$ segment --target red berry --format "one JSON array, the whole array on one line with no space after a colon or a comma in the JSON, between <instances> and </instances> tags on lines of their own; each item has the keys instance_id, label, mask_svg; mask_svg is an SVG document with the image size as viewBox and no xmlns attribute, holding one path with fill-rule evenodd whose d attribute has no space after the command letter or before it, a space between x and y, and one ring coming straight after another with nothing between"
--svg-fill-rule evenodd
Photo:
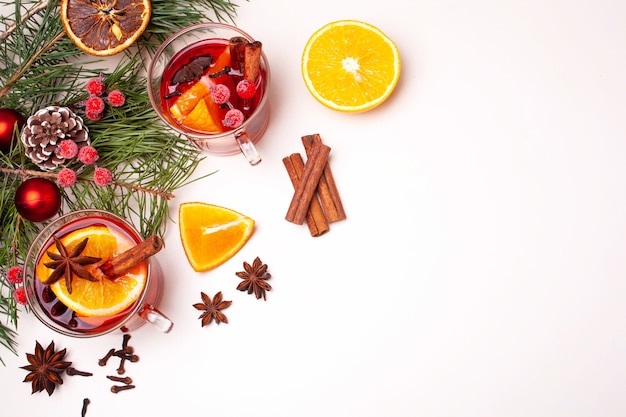
<instances>
[{"instance_id":1,"label":"red berry","mask_svg":"<svg viewBox=\"0 0 626 417\"><path fill-rule=\"evenodd\" d=\"M105 104L104 100L100 97L96 96L92 96L87 99L85 104L86 106L86 110L85 110L87 114L91 113L96 114L101 113L103 112L105 108Z\"/></svg>"},{"instance_id":2,"label":"red berry","mask_svg":"<svg viewBox=\"0 0 626 417\"><path fill-rule=\"evenodd\" d=\"M25 305L27 301L26 299L26 295L24 287L19 287L14 290L13 295L13 296L17 303L22 304L20 305Z\"/></svg>"},{"instance_id":3,"label":"red berry","mask_svg":"<svg viewBox=\"0 0 626 417\"><path fill-rule=\"evenodd\" d=\"M108 94L107 101L114 107L120 107L124 105L125 103L125 95L119 90L113 90Z\"/></svg>"},{"instance_id":4,"label":"red berry","mask_svg":"<svg viewBox=\"0 0 626 417\"><path fill-rule=\"evenodd\" d=\"M234 128L240 127L244 120L244 115L240 110L236 109L230 109L225 115L225 117L222 123L225 127Z\"/></svg>"},{"instance_id":5,"label":"red berry","mask_svg":"<svg viewBox=\"0 0 626 417\"><path fill-rule=\"evenodd\" d=\"M237 84L236 89L238 95L243 99L250 99L255 95L256 91L256 87L254 83L246 79L243 79Z\"/></svg>"},{"instance_id":6,"label":"red berry","mask_svg":"<svg viewBox=\"0 0 626 417\"><path fill-rule=\"evenodd\" d=\"M20 266L13 266L8 269L6 277L9 282L13 284L18 284L22 283L23 279L23 268Z\"/></svg>"},{"instance_id":7,"label":"red berry","mask_svg":"<svg viewBox=\"0 0 626 417\"><path fill-rule=\"evenodd\" d=\"M111 171L105 168L99 167L97 167L94 172L94 181L96 185L101 186L106 186L112 183L112 175Z\"/></svg>"},{"instance_id":8,"label":"red berry","mask_svg":"<svg viewBox=\"0 0 626 417\"><path fill-rule=\"evenodd\" d=\"M86 165L90 165L94 163L99 159L99 155L96 149L92 146L84 146L79 150L77 158L81 162Z\"/></svg>"},{"instance_id":9,"label":"red berry","mask_svg":"<svg viewBox=\"0 0 626 417\"><path fill-rule=\"evenodd\" d=\"M76 172L69 168L62 168L57 175L57 184L62 187L69 187L73 186L76 182L77 177Z\"/></svg>"},{"instance_id":10,"label":"red berry","mask_svg":"<svg viewBox=\"0 0 626 417\"><path fill-rule=\"evenodd\" d=\"M103 112L95 112L87 111L86 113L86 117L89 119L93 121L97 121L103 118Z\"/></svg>"},{"instance_id":11,"label":"red berry","mask_svg":"<svg viewBox=\"0 0 626 417\"><path fill-rule=\"evenodd\" d=\"M67 139L59 142L55 151L57 155L65 159L69 159L73 158L77 155L78 151L78 145L73 140Z\"/></svg>"},{"instance_id":12,"label":"red berry","mask_svg":"<svg viewBox=\"0 0 626 417\"><path fill-rule=\"evenodd\" d=\"M103 94L105 90L105 85L101 76L96 78L93 78L87 81L86 85L86 89L89 94L92 95L99 96Z\"/></svg>"},{"instance_id":13,"label":"red berry","mask_svg":"<svg viewBox=\"0 0 626 417\"><path fill-rule=\"evenodd\" d=\"M226 85L222 84L216 84L210 88L211 97L214 103L218 104L222 104L227 102L230 98L230 90Z\"/></svg>"}]
</instances>

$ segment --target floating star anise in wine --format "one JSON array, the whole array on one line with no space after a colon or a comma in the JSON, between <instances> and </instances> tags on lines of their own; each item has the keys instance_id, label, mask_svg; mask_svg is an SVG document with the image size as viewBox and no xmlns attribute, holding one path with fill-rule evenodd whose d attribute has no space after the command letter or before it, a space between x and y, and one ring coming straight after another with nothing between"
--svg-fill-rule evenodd
<instances>
[{"instance_id":1,"label":"floating star anise in wine","mask_svg":"<svg viewBox=\"0 0 626 417\"><path fill-rule=\"evenodd\" d=\"M199 317L202 321L202 327L209 325L213 319L217 324L224 323L228 323L228 319L220 310L227 308L232 304L232 301L228 301L222 300L222 294L220 290L213 298L213 299L203 292L201 292L202 303L197 303L192 306L199 310L205 310Z\"/></svg>"},{"instance_id":2,"label":"floating star anise in wine","mask_svg":"<svg viewBox=\"0 0 626 417\"><path fill-rule=\"evenodd\" d=\"M72 364L68 361L63 361L66 354L66 348L56 352L53 340L45 350L37 340L34 354L25 354L29 363L30 364L19 368L29 371L23 382L31 382L32 386L32 394L43 391L45 389L49 396L53 393L57 385L61 385L63 382L61 374Z\"/></svg>"},{"instance_id":3,"label":"floating star anise in wine","mask_svg":"<svg viewBox=\"0 0 626 417\"><path fill-rule=\"evenodd\" d=\"M101 260L100 258L88 256L81 256L88 242L88 237L79 242L70 253L57 236L53 236L54 241L59 253L58 254L48 251L47 254L52 260L52 262L46 262L44 265L49 268L54 269L50 276L43 283L49 286L64 276L68 293L72 294L72 278L73 274L81 278L93 281L97 281L92 275L84 266L92 264Z\"/></svg>"},{"instance_id":4,"label":"floating star anise in wine","mask_svg":"<svg viewBox=\"0 0 626 417\"><path fill-rule=\"evenodd\" d=\"M205 70L212 64L213 58L208 55L203 56L199 56L191 60L187 65L183 65L173 76L171 82L174 85L196 80L200 79Z\"/></svg>"},{"instance_id":5,"label":"floating star anise in wine","mask_svg":"<svg viewBox=\"0 0 626 417\"><path fill-rule=\"evenodd\" d=\"M245 262L243 264L245 271L237 272L236 275L244 280L236 288L241 291L247 291L250 295L253 291L258 300L262 297L266 301L266 291L269 291L273 288L265 281L271 277L271 274L267 272L268 266L261 261L259 257L256 257L252 265Z\"/></svg>"}]
</instances>

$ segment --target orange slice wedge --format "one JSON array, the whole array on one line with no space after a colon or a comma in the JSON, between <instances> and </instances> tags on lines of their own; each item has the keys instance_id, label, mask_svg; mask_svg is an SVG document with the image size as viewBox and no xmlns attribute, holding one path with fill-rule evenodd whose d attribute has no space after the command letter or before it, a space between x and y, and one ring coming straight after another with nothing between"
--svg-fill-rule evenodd
<instances>
[{"instance_id":1,"label":"orange slice wedge","mask_svg":"<svg viewBox=\"0 0 626 417\"><path fill-rule=\"evenodd\" d=\"M249 239L253 232L255 223L251 218L228 208L199 202L190 202L179 205L179 228L182 245L189 262L193 269L198 272L210 270L224 263L238 252Z\"/></svg>"},{"instance_id":2,"label":"orange slice wedge","mask_svg":"<svg viewBox=\"0 0 626 417\"><path fill-rule=\"evenodd\" d=\"M170 112L173 117L181 123L187 115L193 111L193 110L200 101L209 94L209 86L202 81L197 81L180 96L179 96L175 102L170 108Z\"/></svg>"},{"instance_id":3,"label":"orange slice wedge","mask_svg":"<svg viewBox=\"0 0 626 417\"><path fill-rule=\"evenodd\" d=\"M105 317L112 316L124 310L134 303L140 295L145 287L147 274L147 266L143 263L129 271L125 274L112 280L97 274L92 274L100 280L94 282L76 277L72 278L72 293L68 293L64 277L49 286L60 301L80 316L95 317ZM70 251L84 239L88 237L88 243L81 255L98 257L104 261L132 247L135 243L115 230L102 225L98 225L77 230L61 238L61 242ZM53 270L43 265L52 259L45 253L39 261L36 268L36 275L42 282L49 277ZM57 247L53 243L45 252L59 253Z\"/></svg>"},{"instance_id":4,"label":"orange slice wedge","mask_svg":"<svg viewBox=\"0 0 626 417\"><path fill-rule=\"evenodd\" d=\"M200 131L206 133L219 133L223 131L221 123L215 121L214 115L213 115L209 106L216 107L214 103L209 103L211 99L207 97L200 100L193 109L184 119L181 123L182 125L194 130ZM219 109L215 108L214 111L217 116Z\"/></svg>"}]
</instances>

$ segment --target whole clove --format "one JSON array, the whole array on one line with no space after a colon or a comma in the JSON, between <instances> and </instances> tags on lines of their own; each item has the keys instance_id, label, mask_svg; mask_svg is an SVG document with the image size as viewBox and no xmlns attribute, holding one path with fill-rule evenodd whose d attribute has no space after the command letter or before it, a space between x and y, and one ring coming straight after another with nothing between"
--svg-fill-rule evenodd
<instances>
[{"instance_id":1,"label":"whole clove","mask_svg":"<svg viewBox=\"0 0 626 417\"><path fill-rule=\"evenodd\" d=\"M128 385L132 384L132 379L129 377L120 377L112 375L107 375L106 377L110 380L116 382L120 382L126 384L124 385Z\"/></svg>"},{"instance_id":2,"label":"whole clove","mask_svg":"<svg viewBox=\"0 0 626 417\"><path fill-rule=\"evenodd\" d=\"M110 388L112 393L117 393L121 391L132 389L136 388L135 387L134 385L125 385L119 386L115 385Z\"/></svg>"},{"instance_id":3,"label":"whole clove","mask_svg":"<svg viewBox=\"0 0 626 417\"><path fill-rule=\"evenodd\" d=\"M81 412L81 417L85 417L86 415L87 407L90 403L90 402L89 398L84 398Z\"/></svg>"},{"instance_id":4,"label":"whole clove","mask_svg":"<svg viewBox=\"0 0 626 417\"><path fill-rule=\"evenodd\" d=\"M124 364L125 366L126 357L121 357L119 365L117 369L117 373L120 375L121 375L125 373L125 369Z\"/></svg>"},{"instance_id":5,"label":"whole clove","mask_svg":"<svg viewBox=\"0 0 626 417\"><path fill-rule=\"evenodd\" d=\"M73 367L68 367L66 370L67 375L72 376L83 376L87 377L89 376L93 376L93 373L81 371Z\"/></svg>"},{"instance_id":6,"label":"whole clove","mask_svg":"<svg viewBox=\"0 0 626 417\"><path fill-rule=\"evenodd\" d=\"M113 348L111 348L103 358L99 359L98 363L100 367L101 366L106 366L107 363L110 358L115 352L116 350Z\"/></svg>"}]
</instances>

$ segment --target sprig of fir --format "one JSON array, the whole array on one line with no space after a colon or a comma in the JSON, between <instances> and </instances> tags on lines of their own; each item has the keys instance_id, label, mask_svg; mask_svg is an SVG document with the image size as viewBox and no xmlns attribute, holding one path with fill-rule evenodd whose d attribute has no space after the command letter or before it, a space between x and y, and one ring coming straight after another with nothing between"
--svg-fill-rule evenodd
<instances>
[{"instance_id":1,"label":"sprig of fir","mask_svg":"<svg viewBox=\"0 0 626 417\"><path fill-rule=\"evenodd\" d=\"M85 55L65 36L59 13L59 0L0 0L3 9L12 8L13 14L0 17L0 107L13 108L27 117L42 108L51 105L67 106L80 113L79 103L87 98L84 87L87 80L103 75L107 88L123 91L127 99L123 107L108 108L103 118L97 121L83 118L89 130L92 145L99 151L98 165L112 171L115 181L108 187L97 186L91 179L93 167L83 169L75 185L61 189L63 200L62 213L88 208L97 208L115 213L127 219L145 236L155 233L163 234L168 216L168 202L175 190L189 183L192 174L203 157L187 140L164 129L149 102L146 89L145 71L150 54L161 42L178 29L207 20L234 22L238 6L229 0L151 0L152 14L148 28L135 45L119 55L115 68L111 69L99 58ZM22 144L18 142L8 153L0 153L0 344L15 354L18 317L18 307L11 294L12 285L5 280L5 271L11 266L21 264L32 240L46 223L35 223L22 219L14 205L15 190L26 177L47 175L26 158Z\"/></svg>"}]
</instances>

